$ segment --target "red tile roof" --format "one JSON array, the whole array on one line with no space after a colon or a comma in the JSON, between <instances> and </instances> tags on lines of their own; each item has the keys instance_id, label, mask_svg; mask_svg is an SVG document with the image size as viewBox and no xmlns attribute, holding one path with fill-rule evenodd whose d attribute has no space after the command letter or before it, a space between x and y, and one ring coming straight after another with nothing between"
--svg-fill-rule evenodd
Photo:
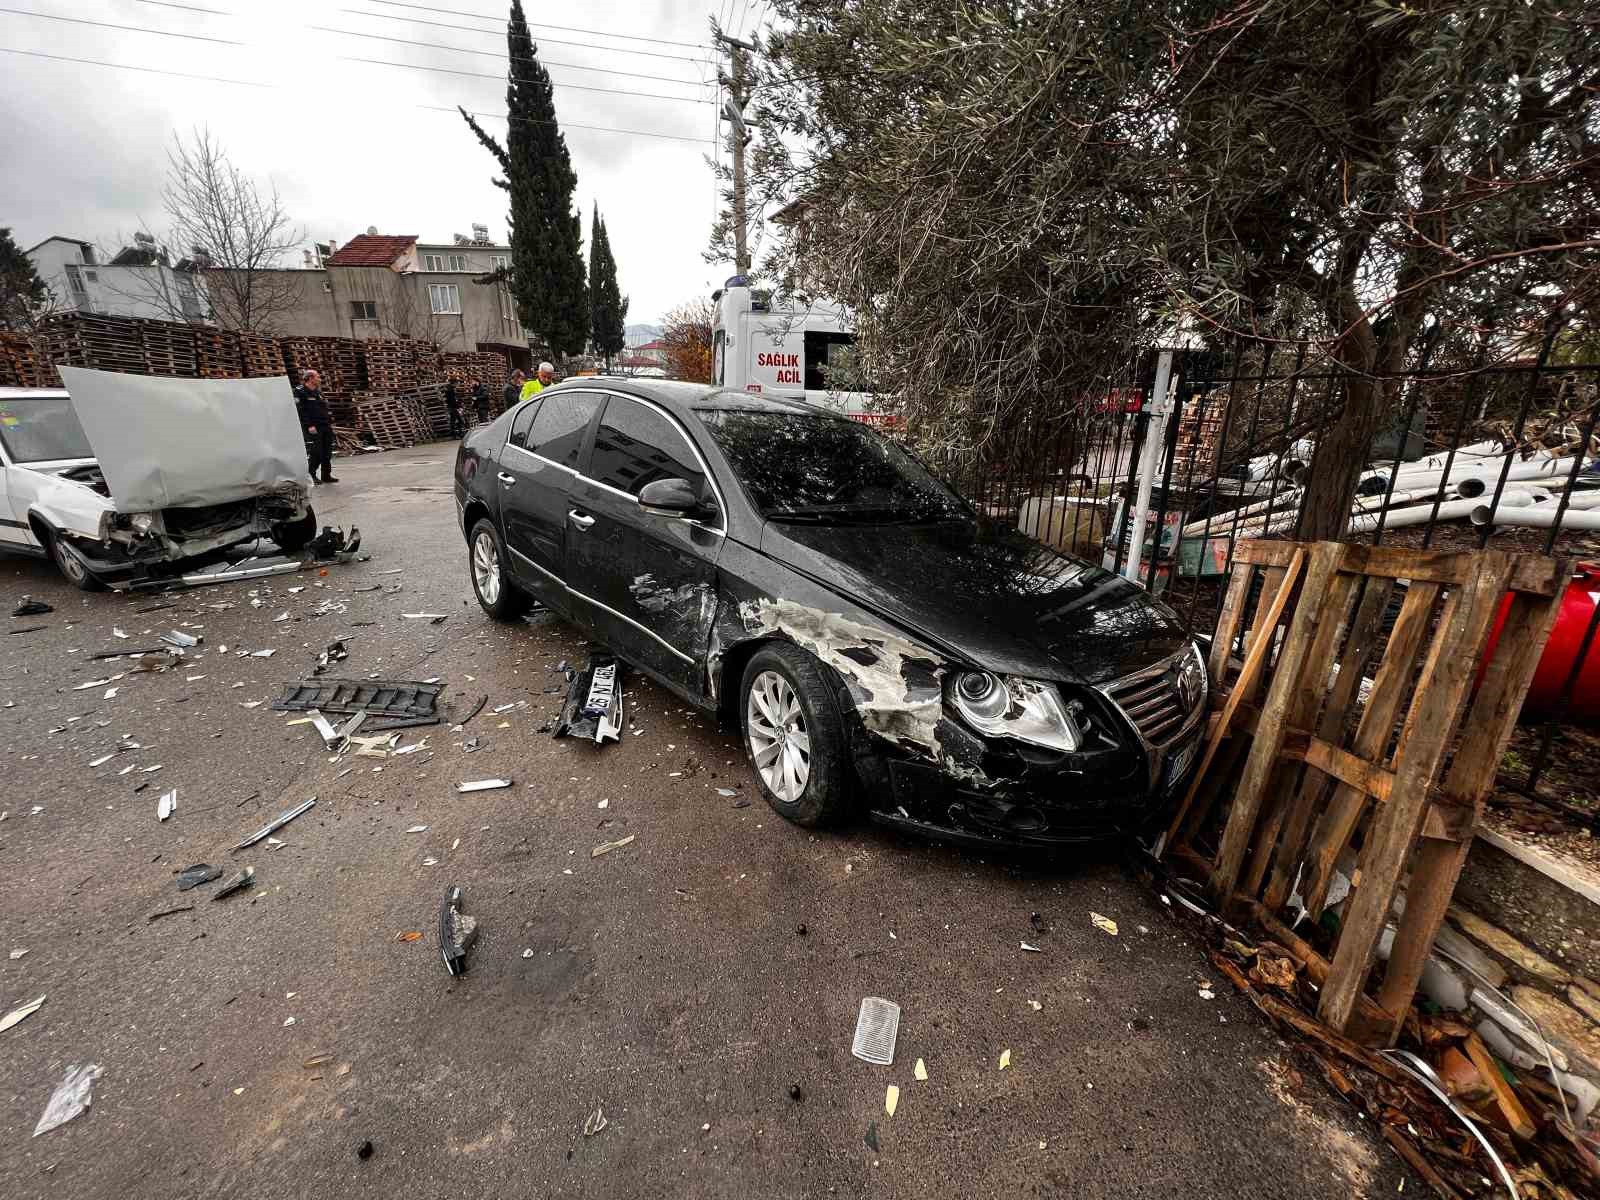
<instances>
[{"instance_id":1,"label":"red tile roof","mask_svg":"<svg viewBox=\"0 0 1600 1200\"><path fill-rule=\"evenodd\" d=\"M353 238L324 261L330 266L367 266L388 267L415 245L418 235L376 235L362 234Z\"/></svg>"}]
</instances>

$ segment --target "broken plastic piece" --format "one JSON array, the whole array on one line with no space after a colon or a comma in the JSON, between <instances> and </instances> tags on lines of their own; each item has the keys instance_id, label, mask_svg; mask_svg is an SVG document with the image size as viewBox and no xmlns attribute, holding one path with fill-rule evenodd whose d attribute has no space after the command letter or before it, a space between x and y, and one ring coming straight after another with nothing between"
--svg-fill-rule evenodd
<instances>
[{"instance_id":1,"label":"broken plastic piece","mask_svg":"<svg viewBox=\"0 0 1600 1200\"><path fill-rule=\"evenodd\" d=\"M317 800L313 797L277 818L243 840L232 848L235 852L250 846L268 836L315 806Z\"/></svg>"},{"instance_id":2,"label":"broken plastic piece","mask_svg":"<svg viewBox=\"0 0 1600 1200\"><path fill-rule=\"evenodd\" d=\"M609 1123L601 1107L597 1108L586 1120L583 1127L584 1137L590 1137L602 1131Z\"/></svg>"},{"instance_id":3,"label":"broken plastic piece","mask_svg":"<svg viewBox=\"0 0 1600 1200\"><path fill-rule=\"evenodd\" d=\"M1092 923L1101 930L1113 936L1117 936L1119 932L1116 922L1098 913L1091 911L1090 915Z\"/></svg>"},{"instance_id":4,"label":"broken plastic piece","mask_svg":"<svg viewBox=\"0 0 1600 1200\"><path fill-rule=\"evenodd\" d=\"M508 779L488 779L459 783L456 789L458 793L463 793L512 787L512 781Z\"/></svg>"},{"instance_id":5,"label":"broken plastic piece","mask_svg":"<svg viewBox=\"0 0 1600 1200\"><path fill-rule=\"evenodd\" d=\"M177 789L162 794L158 800L158 820L165 821L170 817L177 807Z\"/></svg>"},{"instance_id":6,"label":"broken plastic piece","mask_svg":"<svg viewBox=\"0 0 1600 1200\"><path fill-rule=\"evenodd\" d=\"M1020 942L1020 949L1027 952L1042 953L1040 948L1025 941Z\"/></svg>"},{"instance_id":7,"label":"broken plastic piece","mask_svg":"<svg viewBox=\"0 0 1600 1200\"><path fill-rule=\"evenodd\" d=\"M361 543L361 535L358 527L352 525L347 537L339 527L326 526L311 542L309 548L316 560L325 562L335 560L346 562L358 551Z\"/></svg>"},{"instance_id":8,"label":"broken plastic piece","mask_svg":"<svg viewBox=\"0 0 1600 1200\"><path fill-rule=\"evenodd\" d=\"M104 1072L99 1064L73 1065L69 1067L62 1081L54 1091L32 1135L36 1137L52 1130L78 1116L92 1104L92 1085Z\"/></svg>"},{"instance_id":9,"label":"broken plastic piece","mask_svg":"<svg viewBox=\"0 0 1600 1200\"><path fill-rule=\"evenodd\" d=\"M885 1112L887 1116L893 1117L897 1108L899 1097L899 1086L890 1084L886 1089L885 1104Z\"/></svg>"},{"instance_id":10,"label":"broken plastic piece","mask_svg":"<svg viewBox=\"0 0 1600 1200\"><path fill-rule=\"evenodd\" d=\"M16 1025L39 1009L45 1001L47 995L41 995L38 999L30 1003L22 1005L8 1013L0 1021L0 1033Z\"/></svg>"},{"instance_id":11,"label":"broken plastic piece","mask_svg":"<svg viewBox=\"0 0 1600 1200\"><path fill-rule=\"evenodd\" d=\"M626 837L615 841L603 843L593 848L591 852L591 858L597 858L611 851L625 846L633 842L637 835L629 835Z\"/></svg>"},{"instance_id":12,"label":"broken plastic piece","mask_svg":"<svg viewBox=\"0 0 1600 1200\"><path fill-rule=\"evenodd\" d=\"M440 943L442 955L448 973L452 976L459 976L465 973L467 954L477 937L477 921L462 912L463 892L460 886L452 886L447 892L441 911L440 922Z\"/></svg>"},{"instance_id":13,"label":"broken plastic piece","mask_svg":"<svg viewBox=\"0 0 1600 1200\"><path fill-rule=\"evenodd\" d=\"M177 885L180 891L187 891L199 885L213 881L221 876L223 868L204 863L199 863L184 869L177 875Z\"/></svg>"},{"instance_id":14,"label":"broken plastic piece","mask_svg":"<svg viewBox=\"0 0 1600 1200\"><path fill-rule=\"evenodd\" d=\"M313 670L313 675L320 675L333 663L342 661L348 658L348 649L345 641L341 639L331 642L319 655L317 663Z\"/></svg>"},{"instance_id":15,"label":"broken plastic piece","mask_svg":"<svg viewBox=\"0 0 1600 1200\"><path fill-rule=\"evenodd\" d=\"M253 867L245 867L239 874L225 882L217 892L213 894L212 901L220 900L237 891L252 885L254 880L255 872Z\"/></svg>"},{"instance_id":16,"label":"broken plastic piece","mask_svg":"<svg viewBox=\"0 0 1600 1200\"><path fill-rule=\"evenodd\" d=\"M877 1065L889 1065L893 1063L901 1010L898 1004L880 997L868 996L862 1001L852 1047L852 1054L859 1059Z\"/></svg>"},{"instance_id":17,"label":"broken plastic piece","mask_svg":"<svg viewBox=\"0 0 1600 1200\"><path fill-rule=\"evenodd\" d=\"M11 614L14 617L40 615L54 611L52 606L46 602L35 600L30 596L24 595Z\"/></svg>"},{"instance_id":18,"label":"broken plastic piece","mask_svg":"<svg viewBox=\"0 0 1600 1200\"><path fill-rule=\"evenodd\" d=\"M1002 1051L999 1060L998 1070L1004 1070L1009 1068L1011 1061L1011 1052L1009 1048Z\"/></svg>"},{"instance_id":19,"label":"broken plastic piece","mask_svg":"<svg viewBox=\"0 0 1600 1200\"><path fill-rule=\"evenodd\" d=\"M591 738L598 744L619 740L622 725L620 665L615 658L595 656L584 670L572 673L561 719L553 734L558 737L571 736Z\"/></svg>"},{"instance_id":20,"label":"broken plastic piece","mask_svg":"<svg viewBox=\"0 0 1600 1200\"><path fill-rule=\"evenodd\" d=\"M273 702L272 708L281 711L309 711L315 708L325 714L351 715L364 711L372 717L412 718L437 717L437 701L443 685L395 680L373 680L365 681L316 679L285 683L283 695Z\"/></svg>"},{"instance_id":21,"label":"broken plastic piece","mask_svg":"<svg viewBox=\"0 0 1600 1200\"><path fill-rule=\"evenodd\" d=\"M177 630L173 630L159 636L159 640L177 648L193 648L201 642L203 638L187 634Z\"/></svg>"},{"instance_id":22,"label":"broken plastic piece","mask_svg":"<svg viewBox=\"0 0 1600 1200\"><path fill-rule=\"evenodd\" d=\"M925 1063L922 1058L917 1058L914 1068L914 1076L917 1081L927 1081L929 1077Z\"/></svg>"}]
</instances>

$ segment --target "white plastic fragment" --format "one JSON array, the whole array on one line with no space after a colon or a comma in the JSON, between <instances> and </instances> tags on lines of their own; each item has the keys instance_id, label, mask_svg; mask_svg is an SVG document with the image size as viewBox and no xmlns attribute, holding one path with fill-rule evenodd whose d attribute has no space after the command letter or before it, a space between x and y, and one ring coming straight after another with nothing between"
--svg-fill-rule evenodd
<instances>
[{"instance_id":1,"label":"white plastic fragment","mask_svg":"<svg viewBox=\"0 0 1600 1200\"><path fill-rule=\"evenodd\" d=\"M868 996L862 1001L852 1046L852 1055L862 1061L887 1066L893 1063L901 1010L899 1005L882 997Z\"/></svg>"},{"instance_id":2,"label":"white plastic fragment","mask_svg":"<svg viewBox=\"0 0 1600 1200\"><path fill-rule=\"evenodd\" d=\"M38 999L30 1003L22 1005L0 1018L0 1033L16 1025L41 1007L46 999L46 995L41 995ZM14 952L12 958L20 957Z\"/></svg>"},{"instance_id":3,"label":"white plastic fragment","mask_svg":"<svg viewBox=\"0 0 1600 1200\"><path fill-rule=\"evenodd\" d=\"M177 806L177 790L173 789L161 795L158 801L158 820L165 821L172 815Z\"/></svg>"},{"instance_id":4,"label":"white plastic fragment","mask_svg":"<svg viewBox=\"0 0 1600 1200\"><path fill-rule=\"evenodd\" d=\"M1117 936L1119 932L1116 922L1096 912L1091 911L1090 915L1092 923L1101 930L1113 936Z\"/></svg>"},{"instance_id":5,"label":"white plastic fragment","mask_svg":"<svg viewBox=\"0 0 1600 1200\"><path fill-rule=\"evenodd\" d=\"M1035 953L1042 953L1040 948L1025 941L1020 942L1020 950Z\"/></svg>"},{"instance_id":6,"label":"white plastic fragment","mask_svg":"<svg viewBox=\"0 0 1600 1200\"><path fill-rule=\"evenodd\" d=\"M418 833L427 831L428 827L429 826L420 824L409 827L405 832L410 833Z\"/></svg>"},{"instance_id":7,"label":"white plastic fragment","mask_svg":"<svg viewBox=\"0 0 1600 1200\"><path fill-rule=\"evenodd\" d=\"M512 787L512 781L508 779L487 779L483 780L465 782L458 784L456 789L458 793L463 793Z\"/></svg>"},{"instance_id":8,"label":"white plastic fragment","mask_svg":"<svg viewBox=\"0 0 1600 1200\"><path fill-rule=\"evenodd\" d=\"M32 1135L36 1137L52 1130L81 1114L92 1104L92 1085L104 1072L99 1064L73 1065L69 1067L62 1081L54 1091Z\"/></svg>"}]
</instances>

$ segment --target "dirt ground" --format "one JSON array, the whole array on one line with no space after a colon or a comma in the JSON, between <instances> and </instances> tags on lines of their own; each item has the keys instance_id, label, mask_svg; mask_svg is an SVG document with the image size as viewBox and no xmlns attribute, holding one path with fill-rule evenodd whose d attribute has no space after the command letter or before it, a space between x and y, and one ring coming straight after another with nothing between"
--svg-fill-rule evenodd
<instances>
[{"instance_id":1,"label":"dirt ground","mask_svg":"<svg viewBox=\"0 0 1600 1200\"><path fill-rule=\"evenodd\" d=\"M1047 863L994 861L857 826L817 835L784 824L758 797L736 741L635 676L627 680L628 733L604 750L537 732L560 705L558 664L586 653L574 632L546 615L509 629L489 623L472 601L450 490L449 444L337 463L343 483L317 492L323 520L361 526L370 562L160 596L80 595L34 560L0 561L6 612L26 592L56 607L0 639L0 740L9 777L0 804L0 1013L45 994L41 1009L0 1036L0 1196L112 1197L491 1195L1369 1197L1396 1194L1401 1170L1356 1118L1294 1072L1287 1049L1216 976L1168 909L1103 851ZM413 755L331 761L312 728L269 706L336 636L350 640L342 677L441 678L450 698L489 700L461 735L442 725L405 732ZM857 1008L869 994L896 1000L903 1014L894 1066L872 1067L849 1055ZM464 978L447 977L438 948L438 905L454 883L483 927ZM36 1139L32 1129L69 1066L103 1065L90 1112ZM147 645L173 627L205 640L171 671L128 674L132 660L90 661L92 653ZM216 883L180 894L173 873L196 862L257 869L254 888L215 902ZM318 805L266 842L232 854L242 836L311 796ZM514 787L461 795L455 784L497 775ZM157 797L173 788L178 810L160 822ZM1117 922L1116 937L1091 924L1092 911ZM587 1137L584 1122L603 1109L606 1127ZM901 1088L896 1113L884 1112L887 1085Z\"/></svg>"}]
</instances>

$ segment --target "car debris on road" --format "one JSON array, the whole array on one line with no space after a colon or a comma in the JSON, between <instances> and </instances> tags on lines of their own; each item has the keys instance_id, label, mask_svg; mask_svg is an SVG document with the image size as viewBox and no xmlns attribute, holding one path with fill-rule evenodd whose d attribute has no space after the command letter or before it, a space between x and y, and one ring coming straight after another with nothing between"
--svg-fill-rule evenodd
<instances>
[{"instance_id":1,"label":"car debris on road","mask_svg":"<svg viewBox=\"0 0 1600 1200\"><path fill-rule=\"evenodd\" d=\"M247 866L223 884L212 896L212 901L218 901L242 889L252 886L255 878L255 867Z\"/></svg>"},{"instance_id":2,"label":"car debris on road","mask_svg":"<svg viewBox=\"0 0 1600 1200\"><path fill-rule=\"evenodd\" d=\"M69 1122L91 1106L93 1084L103 1073L103 1067L97 1064L76 1065L69 1066L64 1077L51 1096L31 1136L37 1137Z\"/></svg>"},{"instance_id":3,"label":"car debris on road","mask_svg":"<svg viewBox=\"0 0 1600 1200\"><path fill-rule=\"evenodd\" d=\"M462 912L463 888L453 884L447 891L440 913L440 944L443 960L449 976L459 976L465 973L467 956L478 935L478 920Z\"/></svg>"},{"instance_id":4,"label":"car debris on road","mask_svg":"<svg viewBox=\"0 0 1600 1200\"><path fill-rule=\"evenodd\" d=\"M622 724L620 663L610 656L594 656L582 671L568 671L568 693L561 718L554 731L556 738L567 736L589 738L599 744L619 740Z\"/></svg>"},{"instance_id":5,"label":"car debris on road","mask_svg":"<svg viewBox=\"0 0 1600 1200\"><path fill-rule=\"evenodd\" d=\"M267 824L232 847L235 852L246 848L267 837L316 805L316 798L312 797Z\"/></svg>"}]
</instances>

